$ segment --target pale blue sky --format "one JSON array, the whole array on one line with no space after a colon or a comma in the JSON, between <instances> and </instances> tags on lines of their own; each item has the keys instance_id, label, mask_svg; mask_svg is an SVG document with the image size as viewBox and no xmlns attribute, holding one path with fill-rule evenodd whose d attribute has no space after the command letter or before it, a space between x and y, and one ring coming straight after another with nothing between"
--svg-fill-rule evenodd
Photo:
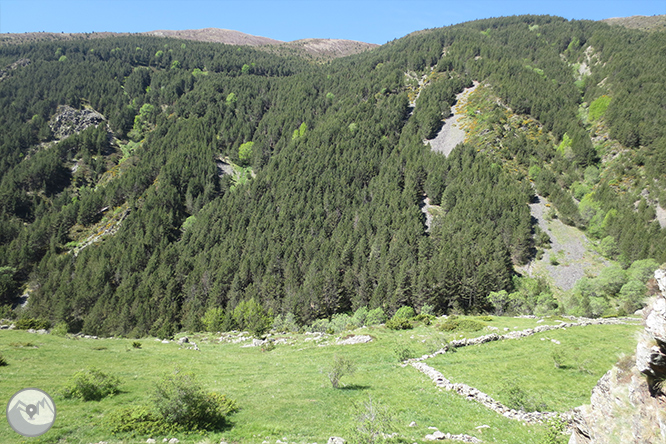
<instances>
[{"instance_id":1,"label":"pale blue sky","mask_svg":"<svg viewBox=\"0 0 666 444\"><path fill-rule=\"evenodd\" d=\"M334 0L108 0L0 0L0 33L12 33L41 31L54 32L90 32L94 31L141 32L163 29L179 30L212 27L229 29L285 41L307 38L343 38L381 44L417 30L445 26L475 19L520 14L550 14L572 19L584 19L597 20L610 17L666 14L666 0L477 0Z\"/></svg>"}]
</instances>

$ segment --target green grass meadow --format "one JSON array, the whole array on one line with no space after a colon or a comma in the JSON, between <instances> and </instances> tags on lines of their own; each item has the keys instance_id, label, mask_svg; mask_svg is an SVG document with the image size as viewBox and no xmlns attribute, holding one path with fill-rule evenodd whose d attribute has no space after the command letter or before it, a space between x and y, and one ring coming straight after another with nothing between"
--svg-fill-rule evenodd
<instances>
[{"instance_id":1,"label":"green grass meadow","mask_svg":"<svg viewBox=\"0 0 666 444\"><path fill-rule=\"evenodd\" d=\"M24 387L38 387L55 397L58 418L50 431L38 438L25 438L12 431L4 417L0 429L0 443L145 443L148 436L111 435L105 424L104 417L116 408L149 402L151 389L160 377L176 368L195 373L206 390L222 392L238 402L239 411L230 417L230 426L224 430L167 436L151 436L158 441L176 436L183 443L275 443L278 439L292 443L325 443L330 436L352 437L350 431L357 423L358 407L370 399L388 408L393 416L397 431L408 443L421 442L431 426L453 434L466 433L491 443L541 443L545 434L546 426L529 426L506 418L453 393L440 390L425 376L410 366L401 367L395 351L407 349L413 357L437 350L444 342L466 333L444 334L432 326L394 332L381 327L359 329L352 333L373 335L374 341L365 344L335 345L335 336L324 340L330 344L322 347L315 341L304 341L310 336L297 334L279 335L291 339L292 345L278 345L274 350L262 352L260 347L240 347L244 344L217 343L215 335L190 336L200 347L200 352L183 348L174 342L164 344L152 338L141 340L141 349L133 348L131 339L76 339L6 330L0 332L0 352L10 364L0 368L0 400L6 405L13 393ZM500 400L503 383L507 378L519 381L529 394L540 393L553 409L562 411L589 401L589 393L601 375L610 368L620 354L633 353L635 326L591 326L550 332L528 338L469 347L426 361L454 382L464 382L485 391ZM122 379L121 394L96 402L62 398L58 393L76 371L94 367ZM358 368L355 374L342 377L342 388L332 389L325 370L337 354L354 359ZM543 336L555 338L572 351L570 364L565 357L562 369L554 369L551 356L552 342L539 340ZM493 318L492 326L524 329L537 324L535 319ZM584 358L585 372L574 368L574 355ZM488 334L487 329L470 335Z\"/></svg>"}]
</instances>

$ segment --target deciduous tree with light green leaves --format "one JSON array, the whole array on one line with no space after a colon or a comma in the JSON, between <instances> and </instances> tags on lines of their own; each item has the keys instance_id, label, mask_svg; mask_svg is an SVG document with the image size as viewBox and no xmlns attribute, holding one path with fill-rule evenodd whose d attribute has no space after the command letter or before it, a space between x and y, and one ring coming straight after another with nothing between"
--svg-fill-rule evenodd
<instances>
[{"instance_id":1,"label":"deciduous tree with light green leaves","mask_svg":"<svg viewBox=\"0 0 666 444\"><path fill-rule=\"evenodd\" d=\"M240 145L239 150L239 158L243 163L247 164L250 159L251 159L253 152L253 150L254 142L250 141L251 142L246 142Z\"/></svg>"}]
</instances>

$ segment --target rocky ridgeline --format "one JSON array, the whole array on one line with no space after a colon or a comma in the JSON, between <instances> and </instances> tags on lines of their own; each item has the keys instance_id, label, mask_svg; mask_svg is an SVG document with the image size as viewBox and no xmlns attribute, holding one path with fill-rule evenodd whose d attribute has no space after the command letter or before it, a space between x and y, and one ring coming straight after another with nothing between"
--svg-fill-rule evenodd
<instances>
[{"instance_id":1,"label":"rocky ridgeline","mask_svg":"<svg viewBox=\"0 0 666 444\"><path fill-rule=\"evenodd\" d=\"M78 110L66 105L59 105L55 114L49 121L49 126L54 135L55 139L61 140L68 137L73 134L77 134L91 126L97 126L106 122L105 117L97 111L90 109L86 109Z\"/></svg>"},{"instance_id":2,"label":"rocky ridgeline","mask_svg":"<svg viewBox=\"0 0 666 444\"><path fill-rule=\"evenodd\" d=\"M642 444L666 444L666 398L662 384L666 377L666 271L663 267L654 273L660 292L643 311L645 327L639 338L635 357L625 357L602 377L592 391L590 404L574 409L572 433L568 444L609 444L613 443Z\"/></svg>"},{"instance_id":3,"label":"rocky ridgeline","mask_svg":"<svg viewBox=\"0 0 666 444\"><path fill-rule=\"evenodd\" d=\"M439 372L433 368L422 362L412 362L412 366L426 375L439 387L449 391L454 391L470 400L477 402L494 411L510 419L520 420L529 423L542 423L550 419L556 418L559 414L554 412L526 412L515 410L505 406L488 395L473 387L464 384L456 383L452 383Z\"/></svg>"}]
</instances>

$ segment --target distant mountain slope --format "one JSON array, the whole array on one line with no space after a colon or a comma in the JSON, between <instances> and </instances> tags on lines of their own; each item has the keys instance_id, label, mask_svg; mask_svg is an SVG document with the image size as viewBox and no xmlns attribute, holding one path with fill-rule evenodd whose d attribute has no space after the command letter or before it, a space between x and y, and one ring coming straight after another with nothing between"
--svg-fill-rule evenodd
<instances>
[{"instance_id":1,"label":"distant mountain slope","mask_svg":"<svg viewBox=\"0 0 666 444\"><path fill-rule=\"evenodd\" d=\"M317 39L311 38L292 41L286 43L280 46L287 47L300 48L310 55L328 58L335 58L360 53L379 46L379 45L350 40L338 39Z\"/></svg>"},{"instance_id":2,"label":"distant mountain slope","mask_svg":"<svg viewBox=\"0 0 666 444\"><path fill-rule=\"evenodd\" d=\"M600 21L613 25L619 25L631 29L636 29L644 31L662 31L666 30L666 15L648 16L644 16L636 15L638 16L622 17L610 18Z\"/></svg>"},{"instance_id":3,"label":"distant mountain slope","mask_svg":"<svg viewBox=\"0 0 666 444\"><path fill-rule=\"evenodd\" d=\"M265 37L248 34L239 31L216 28L205 28L190 30L158 30L133 34L158 37L162 37L233 45L250 46L280 54L284 52L289 54L327 59L331 59L360 53L379 46L375 44L343 39L329 39L309 38L286 42ZM100 32L82 33L27 32L27 33L6 34L0 35L0 45L5 45L40 42L45 41L64 41L80 39L84 40L132 35L128 33Z\"/></svg>"},{"instance_id":4,"label":"distant mountain slope","mask_svg":"<svg viewBox=\"0 0 666 444\"><path fill-rule=\"evenodd\" d=\"M203 28L205 29L185 30L158 30L142 33L144 35L175 38L198 41L252 46L269 45L277 45L284 42L266 37L256 36L233 30L214 28Z\"/></svg>"}]
</instances>

